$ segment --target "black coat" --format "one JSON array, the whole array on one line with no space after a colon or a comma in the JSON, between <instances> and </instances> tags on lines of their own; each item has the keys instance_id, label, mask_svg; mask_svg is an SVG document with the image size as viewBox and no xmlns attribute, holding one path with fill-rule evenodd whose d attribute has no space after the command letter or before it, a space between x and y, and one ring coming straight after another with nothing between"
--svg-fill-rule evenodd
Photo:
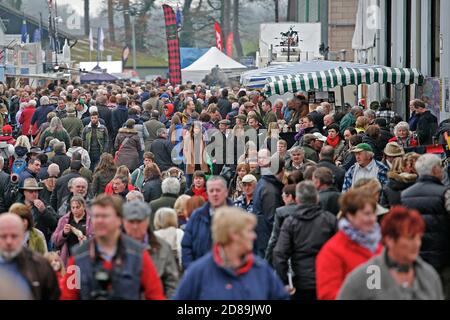
<instances>
[{"instance_id":1,"label":"black coat","mask_svg":"<svg viewBox=\"0 0 450 320\"><path fill-rule=\"evenodd\" d=\"M218 103L217 105L219 109L219 111L223 119L225 119L227 114L232 111L232 105L230 101L226 98L221 97L221 98L218 99Z\"/></svg>"},{"instance_id":2,"label":"black coat","mask_svg":"<svg viewBox=\"0 0 450 320\"><path fill-rule=\"evenodd\" d=\"M388 172L388 182L383 188L380 200L381 207L389 208L393 206L401 204L401 192L412 186L417 180L417 175L413 174L407 174L405 173L399 174L392 172Z\"/></svg>"},{"instance_id":3,"label":"black coat","mask_svg":"<svg viewBox=\"0 0 450 320\"><path fill-rule=\"evenodd\" d=\"M419 178L415 184L401 193L401 201L403 205L409 208L418 210L422 216L426 224L426 228L425 233L422 239L422 245L420 251L420 255L424 260L430 264L439 272L445 267L450 265L450 243L449 239L450 229L450 222L449 215L446 209L444 196L448 188L441 183L437 178L430 176L423 176Z\"/></svg>"},{"instance_id":4,"label":"black coat","mask_svg":"<svg viewBox=\"0 0 450 320\"><path fill-rule=\"evenodd\" d=\"M324 167L329 169L332 171L334 178L334 183L336 187L341 192L344 181L345 174L345 170L341 168L336 166L333 162L326 160L322 160L318 162L317 167Z\"/></svg>"},{"instance_id":5,"label":"black coat","mask_svg":"<svg viewBox=\"0 0 450 320\"><path fill-rule=\"evenodd\" d=\"M161 197L162 193L161 186L162 183L160 178L158 177L159 178L149 180L145 182L143 188L142 192L144 196L144 200L149 203L152 201L157 199Z\"/></svg>"},{"instance_id":6,"label":"black coat","mask_svg":"<svg viewBox=\"0 0 450 320\"><path fill-rule=\"evenodd\" d=\"M282 192L284 185L273 175L263 175L257 184L253 194L254 212L257 217L257 224L256 231L257 237L254 250L260 257L264 257L266 250L272 231L276 209L283 205L281 198Z\"/></svg>"},{"instance_id":7,"label":"black coat","mask_svg":"<svg viewBox=\"0 0 450 320\"><path fill-rule=\"evenodd\" d=\"M62 176L57 179L55 187L50 198L50 203L52 207L57 212L62 203L64 198L70 194L70 192L68 188L68 183L71 179L81 177L80 173L77 171L71 171L69 174Z\"/></svg>"},{"instance_id":8,"label":"black coat","mask_svg":"<svg viewBox=\"0 0 450 320\"><path fill-rule=\"evenodd\" d=\"M108 132L112 132L112 113L110 108L106 106L102 105L98 105L97 107L99 115L99 118L104 120L106 128L108 129Z\"/></svg>"},{"instance_id":9,"label":"black coat","mask_svg":"<svg viewBox=\"0 0 450 320\"><path fill-rule=\"evenodd\" d=\"M369 144L372 148L375 156L375 160L380 161L382 160L383 156L383 150L379 148L379 141L372 138L365 134L362 137L362 143L364 143Z\"/></svg>"},{"instance_id":10,"label":"black coat","mask_svg":"<svg viewBox=\"0 0 450 320\"><path fill-rule=\"evenodd\" d=\"M289 216L293 214L298 207L296 204L284 206L276 209L273 228L269 242L267 246L265 258L271 266L273 263L273 250L275 247L278 240L281 228L285 219Z\"/></svg>"},{"instance_id":11,"label":"black coat","mask_svg":"<svg viewBox=\"0 0 450 320\"><path fill-rule=\"evenodd\" d=\"M321 209L319 205L300 205L292 216L287 217L282 225L279 237L273 253L273 265L278 274L286 285L288 282L288 260L290 259L294 275L293 280L294 285L297 290L312 290L316 288L316 257L323 245L336 233L337 227L337 221L335 216L328 212Z\"/></svg>"},{"instance_id":12,"label":"black coat","mask_svg":"<svg viewBox=\"0 0 450 320\"><path fill-rule=\"evenodd\" d=\"M388 128L380 128L380 137L378 140L378 145L379 149L384 150L384 149L389 142L390 139L394 137L393 136Z\"/></svg>"},{"instance_id":13,"label":"black coat","mask_svg":"<svg viewBox=\"0 0 450 320\"><path fill-rule=\"evenodd\" d=\"M58 153L57 153L52 157L51 162L52 163L57 164L59 167L60 171L60 175L62 175L63 172L70 167L71 159L66 154Z\"/></svg>"},{"instance_id":14,"label":"black coat","mask_svg":"<svg viewBox=\"0 0 450 320\"><path fill-rule=\"evenodd\" d=\"M431 145L433 142L433 137L436 133L438 128L438 123L437 119L430 111L426 111L425 113L418 115L419 119L418 119L416 132L418 139L419 145Z\"/></svg>"},{"instance_id":15,"label":"black coat","mask_svg":"<svg viewBox=\"0 0 450 320\"><path fill-rule=\"evenodd\" d=\"M331 213L337 216L340 210L339 199L341 195L341 194L336 188L332 187L331 187L324 190L319 191L319 199L320 205L322 209Z\"/></svg>"},{"instance_id":16,"label":"black coat","mask_svg":"<svg viewBox=\"0 0 450 320\"><path fill-rule=\"evenodd\" d=\"M0 171L0 214L6 212L10 208L8 207L7 209L7 203L5 203L5 191L8 186L10 182L10 176L6 173L2 171Z\"/></svg>"},{"instance_id":17,"label":"black coat","mask_svg":"<svg viewBox=\"0 0 450 320\"><path fill-rule=\"evenodd\" d=\"M152 152L155 157L154 161L158 166L161 172L165 171L174 166L171 153L173 148L169 141L165 139L159 138L154 140L150 148L150 152Z\"/></svg>"}]
</instances>

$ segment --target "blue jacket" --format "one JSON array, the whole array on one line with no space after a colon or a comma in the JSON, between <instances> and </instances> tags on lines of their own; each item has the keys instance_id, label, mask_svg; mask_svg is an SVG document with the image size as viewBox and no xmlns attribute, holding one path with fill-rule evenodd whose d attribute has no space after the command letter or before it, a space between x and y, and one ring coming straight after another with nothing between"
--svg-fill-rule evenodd
<instances>
[{"instance_id":1,"label":"blue jacket","mask_svg":"<svg viewBox=\"0 0 450 320\"><path fill-rule=\"evenodd\" d=\"M33 125L36 123L37 123L37 127L40 127L43 123L47 122L47 114L55 110L55 106L51 104L48 105L44 105L37 108L31 120L31 125Z\"/></svg>"},{"instance_id":2,"label":"blue jacket","mask_svg":"<svg viewBox=\"0 0 450 320\"><path fill-rule=\"evenodd\" d=\"M239 275L217 264L213 256L213 252L209 253L193 263L191 267L187 270L181 280L173 299L176 300L283 300L288 300L288 295L280 279L264 260L254 255L253 265L248 271Z\"/></svg>"},{"instance_id":3,"label":"blue jacket","mask_svg":"<svg viewBox=\"0 0 450 320\"><path fill-rule=\"evenodd\" d=\"M184 234L181 245L182 247L182 264L184 269L186 270L192 262L198 259L207 253L211 251L212 246L211 225L212 221L210 213L210 203L208 202L193 212L185 227ZM232 202L227 200L228 206L233 206Z\"/></svg>"}]
</instances>

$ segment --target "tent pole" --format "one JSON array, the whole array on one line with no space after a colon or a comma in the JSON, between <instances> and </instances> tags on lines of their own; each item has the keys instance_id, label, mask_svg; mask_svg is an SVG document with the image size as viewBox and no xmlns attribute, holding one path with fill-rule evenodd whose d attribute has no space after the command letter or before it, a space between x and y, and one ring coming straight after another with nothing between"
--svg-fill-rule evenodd
<instances>
[{"instance_id":1,"label":"tent pole","mask_svg":"<svg viewBox=\"0 0 450 320\"><path fill-rule=\"evenodd\" d=\"M345 106L344 95L344 90L342 84L340 87L341 102L342 112L345 108L343 107Z\"/></svg>"}]
</instances>

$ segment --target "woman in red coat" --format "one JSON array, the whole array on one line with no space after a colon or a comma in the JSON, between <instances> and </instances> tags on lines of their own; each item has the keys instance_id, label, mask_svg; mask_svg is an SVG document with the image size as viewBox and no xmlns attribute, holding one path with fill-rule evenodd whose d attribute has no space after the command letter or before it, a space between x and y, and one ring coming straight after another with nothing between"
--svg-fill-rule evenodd
<instances>
[{"instance_id":1,"label":"woman in red coat","mask_svg":"<svg viewBox=\"0 0 450 320\"><path fill-rule=\"evenodd\" d=\"M22 135L25 135L29 137L30 135L35 136L36 136L38 130L37 123L35 123L32 127L31 124L31 120L36 110L36 101L34 100L30 100L27 104L27 105L23 110L19 119L19 123L21 124L22 128Z\"/></svg>"},{"instance_id":2,"label":"woman in red coat","mask_svg":"<svg viewBox=\"0 0 450 320\"><path fill-rule=\"evenodd\" d=\"M381 244L381 235L380 228L377 222L376 210L377 204L373 197L360 191L355 190L351 190L343 195L341 202L341 209L343 217L339 222L339 232L324 245L318 255L316 261L316 272L317 298L321 300L335 300L340 289L347 275L358 266L366 262L374 256L380 254L383 248Z\"/></svg>"}]
</instances>

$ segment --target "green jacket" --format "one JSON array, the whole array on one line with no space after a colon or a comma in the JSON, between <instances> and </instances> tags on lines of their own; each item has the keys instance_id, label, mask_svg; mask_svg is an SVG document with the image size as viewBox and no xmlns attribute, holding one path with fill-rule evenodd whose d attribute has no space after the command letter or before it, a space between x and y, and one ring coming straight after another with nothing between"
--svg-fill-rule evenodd
<instances>
[{"instance_id":1,"label":"green jacket","mask_svg":"<svg viewBox=\"0 0 450 320\"><path fill-rule=\"evenodd\" d=\"M305 159L316 162L316 163L319 162L319 158L318 154L314 149L309 146L305 145L307 146L303 146L303 148L305 152Z\"/></svg>"},{"instance_id":2,"label":"green jacket","mask_svg":"<svg viewBox=\"0 0 450 320\"><path fill-rule=\"evenodd\" d=\"M340 124L340 132L341 136L343 136L346 129L350 127L355 125L356 121L356 119L354 115L350 112L349 112L341 119Z\"/></svg>"},{"instance_id":3,"label":"green jacket","mask_svg":"<svg viewBox=\"0 0 450 320\"><path fill-rule=\"evenodd\" d=\"M103 125L99 123L98 125L97 132L97 140L100 147L100 154L104 153L103 152L108 150L108 132L107 128ZM92 131L92 126L90 122L84 129L82 133L83 145L84 149L86 149L89 153L91 152L90 147L91 149Z\"/></svg>"},{"instance_id":4,"label":"green jacket","mask_svg":"<svg viewBox=\"0 0 450 320\"><path fill-rule=\"evenodd\" d=\"M133 186L142 190L144 179L144 165L141 165L140 167L133 171L132 175L131 176L131 183Z\"/></svg>"},{"instance_id":5,"label":"green jacket","mask_svg":"<svg viewBox=\"0 0 450 320\"><path fill-rule=\"evenodd\" d=\"M270 123L279 121L277 119L277 118L276 114L272 111L270 111L266 113L263 118L264 125L267 129L269 124Z\"/></svg>"},{"instance_id":6,"label":"green jacket","mask_svg":"<svg viewBox=\"0 0 450 320\"><path fill-rule=\"evenodd\" d=\"M48 252L47 244L45 238L45 236L38 230L34 228L30 231L28 240L27 244L29 249L43 255Z\"/></svg>"},{"instance_id":7,"label":"green jacket","mask_svg":"<svg viewBox=\"0 0 450 320\"><path fill-rule=\"evenodd\" d=\"M62 122L63 126L67 131L71 139L72 138L77 137L81 137L82 133L84 127L82 122L79 118L74 115L68 115L66 118L62 119Z\"/></svg>"},{"instance_id":8,"label":"green jacket","mask_svg":"<svg viewBox=\"0 0 450 320\"><path fill-rule=\"evenodd\" d=\"M52 133L49 128L45 130L41 136L39 143L40 148L43 149L45 144L45 141L47 137L52 137L57 139L65 143L66 149L67 151L71 146L71 142L70 137L66 130L58 131Z\"/></svg>"}]
</instances>

